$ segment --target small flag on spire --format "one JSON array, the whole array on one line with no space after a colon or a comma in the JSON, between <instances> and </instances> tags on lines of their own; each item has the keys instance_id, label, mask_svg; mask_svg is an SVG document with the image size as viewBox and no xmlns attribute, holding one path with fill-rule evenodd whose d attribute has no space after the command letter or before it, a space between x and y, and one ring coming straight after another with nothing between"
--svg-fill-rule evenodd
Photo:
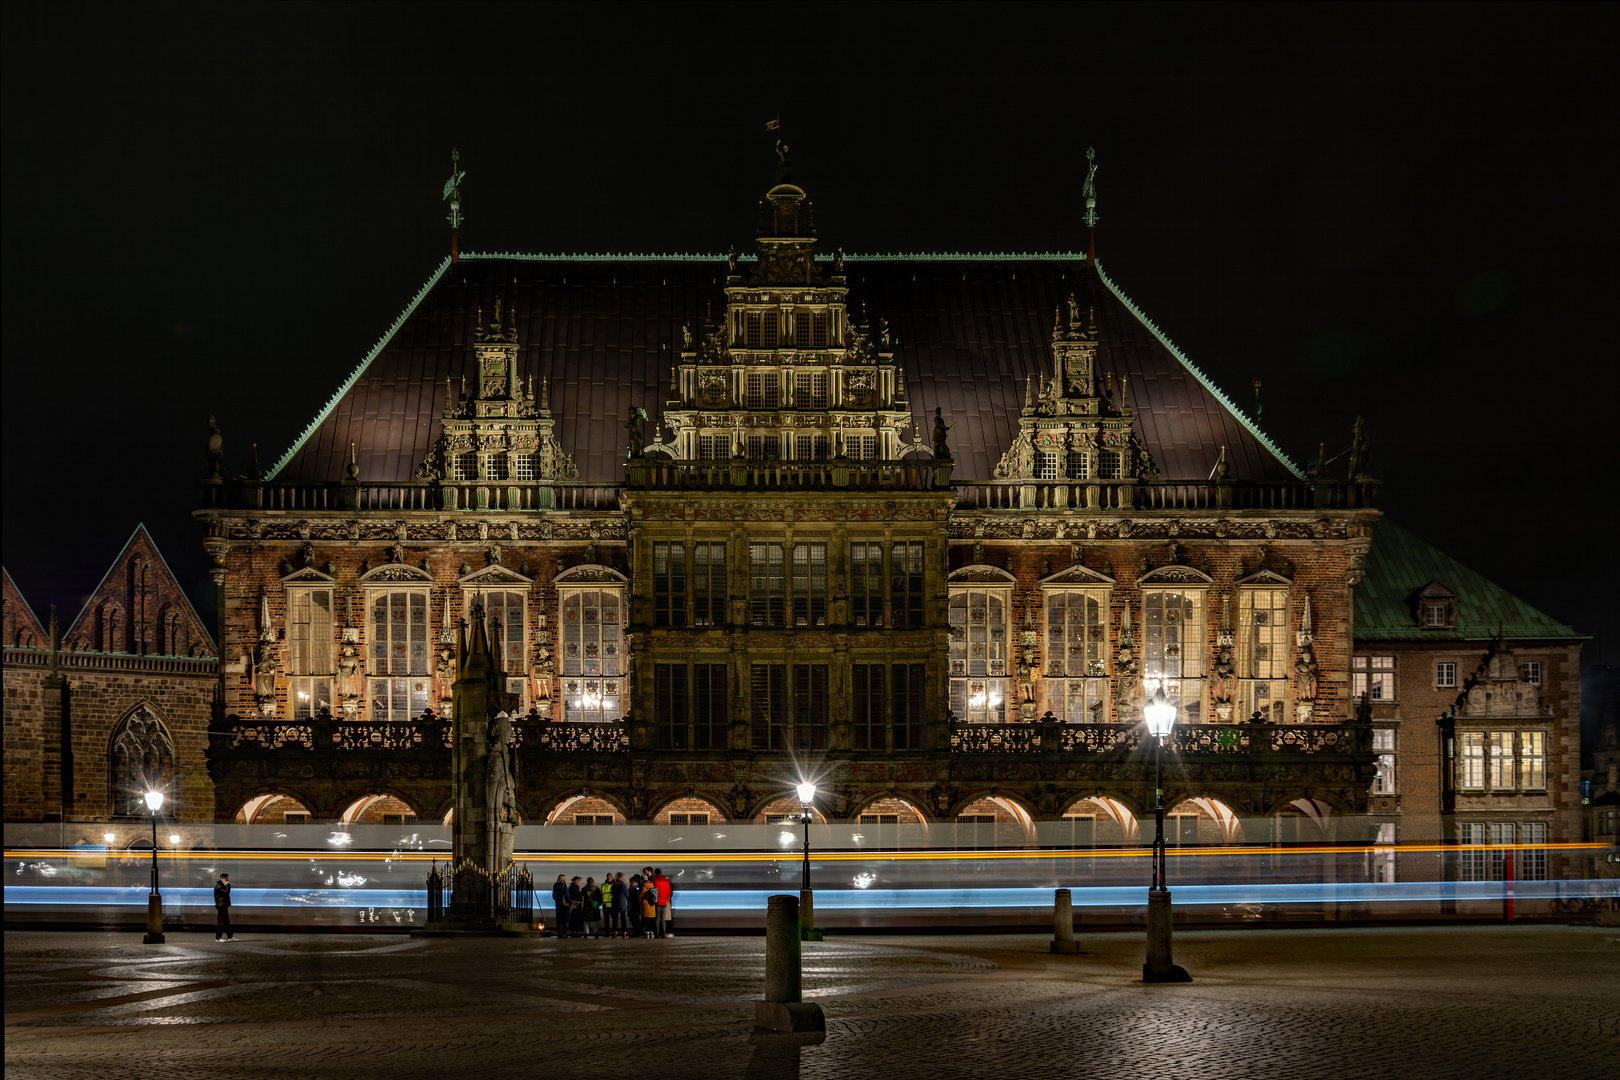
<instances>
[{"instance_id":1,"label":"small flag on spire","mask_svg":"<svg viewBox=\"0 0 1620 1080\"><path fill-rule=\"evenodd\" d=\"M774 119L767 121L766 130L769 131L779 130L780 126L780 117L779 112Z\"/></svg>"}]
</instances>

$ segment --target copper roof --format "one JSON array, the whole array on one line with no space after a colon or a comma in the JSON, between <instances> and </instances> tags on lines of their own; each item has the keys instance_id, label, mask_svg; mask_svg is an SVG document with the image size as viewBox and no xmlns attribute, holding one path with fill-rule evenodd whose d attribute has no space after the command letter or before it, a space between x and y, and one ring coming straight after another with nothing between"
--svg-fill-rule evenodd
<instances>
[{"instance_id":1,"label":"copper roof","mask_svg":"<svg viewBox=\"0 0 1620 1080\"><path fill-rule=\"evenodd\" d=\"M502 295L519 328L519 373L549 380L560 444L573 455L583 481L614 484L623 478L622 422L631 406L640 405L655 422L661 417L685 323L697 328L724 309L725 259L701 257L471 256L445 264L275 469L273 479L286 481L342 480L351 441L363 481L407 481L438 435L445 381L477 373L471 343L478 315ZM1205 481L1224 447L1234 480L1280 481L1299 476L1269 441L1163 338L1108 281L1104 272L1075 256L846 256L850 305L889 322L896 360L906 373L910 406L926 436L934 407L944 410L959 480L986 480L1015 435L1028 377L1050 372L1053 311L1073 292L1082 308L1094 306L1101 339L1099 372L1127 379L1141 434L1165 481Z\"/></svg>"}]
</instances>

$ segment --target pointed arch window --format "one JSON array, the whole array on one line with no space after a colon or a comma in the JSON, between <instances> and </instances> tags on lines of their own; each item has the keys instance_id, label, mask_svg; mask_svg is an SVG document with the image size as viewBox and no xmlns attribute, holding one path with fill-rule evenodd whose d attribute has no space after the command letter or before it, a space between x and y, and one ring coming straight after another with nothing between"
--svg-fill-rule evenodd
<instances>
[{"instance_id":1,"label":"pointed arch window","mask_svg":"<svg viewBox=\"0 0 1620 1080\"><path fill-rule=\"evenodd\" d=\"M147 813L143 795L150 790L162 791L173 800L176 761L173 743L164 726L145 705L139 707L121 725L112 742L110 763L113 813L121 817L144 817Z\"/></svg>"}]
</instances>

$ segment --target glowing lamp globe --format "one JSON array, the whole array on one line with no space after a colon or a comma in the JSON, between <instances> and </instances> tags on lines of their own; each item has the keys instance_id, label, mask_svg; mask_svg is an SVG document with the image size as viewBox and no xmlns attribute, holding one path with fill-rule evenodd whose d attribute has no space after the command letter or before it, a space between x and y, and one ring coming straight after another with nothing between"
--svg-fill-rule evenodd
<instances>
[{"instance_id":1,"label":"glowing lamp globe","mask_svg":"<svg viewBox=\"0 0 1620 1080\"><path fill-rule=\"evenodd\" d=\"M158 791L147 791L144 796L145 802L149 810L154 813L158 812L162 807L164 800L164 796L162 792Z\"/></svg>"},{"instance_id":2,"label":"glowing lamp globe","mask_svg":"<svg viewBox=\"0 0 1620 1080\"><path fill-rule=\"evenodd\" d=\"M1162 685L1144 707L1144 717L1150 734L1157 738L1163 739L1169 735L1176 719L1177 708L1165 698Z\"/></svg>"},{"instance_id":3,"label":"glowing lamp globe","mask_svg":"<svg viewBox=\"0 0 1620 1080\"><path fill-rule=\"evenodd\" d=\"M816 787L814 783L806 781L796 785L796 792L801 803L807 805L813 801L816 791Z\"/></svg>"}]
</instances>

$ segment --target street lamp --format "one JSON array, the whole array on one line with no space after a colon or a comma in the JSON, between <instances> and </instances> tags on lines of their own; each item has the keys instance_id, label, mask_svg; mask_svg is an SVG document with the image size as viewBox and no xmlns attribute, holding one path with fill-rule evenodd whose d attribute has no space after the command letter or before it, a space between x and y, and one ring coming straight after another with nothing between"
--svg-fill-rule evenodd
<instances>
[{"instance_id":1,"label":"street lamp","mask_svg":"<svg viewBox=\"0 0 1620 1080\"><path fill-rule=\"evenodd\" d=\"M1177 716L1177 707L1167 700L1161 683L1143 709L1144 718L1155 745L1155 830L1152 852L1152 877L1150 883L1147 929L1147 956L1143 968L1143 982L1191 982L1189 974L1172 960L1172 914L1171 895L1165 884L1166 844L1162 771L1164 745L1172 730Z\"/></svg>"},{"instance_id":2,"label":"street lamp","mask_svg":"<svg viewBox=\"0 0 1620 1080\"><path fill-rule=\"evenodd\" d=\"M159 886L158 868L157 817L164 801L163 792L149 789L143 796L151 817L152 827L152 855L151 880L148 909L148 926L143 941L148 944L164 942L162 901Z\"/></svg>"},{"instance_id":3,"label":"street lamp","mask_svg":"<svg viewBox=\"0 0 1620 1080\"><path fill-rule=\"evenodd\" d=\"M810 940L813 930L813 897L810 874L810 826L813 814L813 802L816 792L815 783L804 780L795 786L802 809L800 817L804 827L803 858L800 911L800 940Z\"/></svg>"}]
</instances>

